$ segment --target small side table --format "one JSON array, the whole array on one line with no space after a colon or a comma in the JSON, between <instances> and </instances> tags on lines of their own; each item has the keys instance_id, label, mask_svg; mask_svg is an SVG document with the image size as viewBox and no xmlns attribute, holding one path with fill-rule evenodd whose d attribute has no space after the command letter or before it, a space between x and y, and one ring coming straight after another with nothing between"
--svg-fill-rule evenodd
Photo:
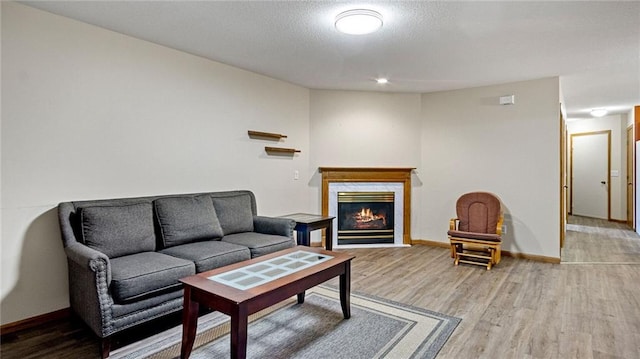
<instances>
[{"instance_id":1,"label":"small side table","mask_svg":"<svg viewBox=\"0 0 640 359\"><path fill-rule=\"evenodd\" d=\"M325 246L326 250L332 250L333 220L335 216L326 216L302 213L291 214L282 216L281 217L293 219L296 223L295 229L297 233L297 244L308 246L310 245L310 231L321 229L326 229L325 240Z\"/></svg>"}]
</instances>

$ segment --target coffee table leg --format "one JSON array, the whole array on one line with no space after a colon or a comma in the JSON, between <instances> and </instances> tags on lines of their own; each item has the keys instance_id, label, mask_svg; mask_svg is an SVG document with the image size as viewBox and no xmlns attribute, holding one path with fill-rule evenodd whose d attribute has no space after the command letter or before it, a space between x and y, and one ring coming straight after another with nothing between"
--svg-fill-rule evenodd
<instances>
[{"instance_id":1,"label":"coffee table leg","mask_svg":"<svg viewBox=\"0 0 640 359\"><path fill-rule=\"evenodd\" d=\"M234 311L231 316L231 356L232 359L246 359L247 339L248 316L246 308L239 307L234 309Z\"/></svg>"},{"instance_id":2,"label":"coffee table leg","mask_svg":"<svg viewBox=\"0 0 640 359\"><path fill-rule=\"evenodd\" d=\"M184 291L183 314L183 332L181 350L181 358L186 359L190 357L196 334L199 307L199 303L191 300L191 291L189 287L185 287Z\"/></svg>"},{"instance_id":3,"label":"coffee table leg","mask_svg":"<svg viewBox=\"0 0 640 359\"><path fill-rule=\"evenodd\" d=\"M299 304L303 304L305 299L305 293L304 291L298 294L297 295L297 303Z\"/></svg>"},{"instance_id":4,"label":"coffee table leg","mask_svg":"<svg viewBox=\"0 0 640 359\"><path fill-rule=\"evenodd\" d=\"M345 319L349 319L351 315L350 312L350 261L346 261L344 265L345 265L345 273L340 275L339 279L340 299L343 315Z\"/></svg>"}]
</instances>

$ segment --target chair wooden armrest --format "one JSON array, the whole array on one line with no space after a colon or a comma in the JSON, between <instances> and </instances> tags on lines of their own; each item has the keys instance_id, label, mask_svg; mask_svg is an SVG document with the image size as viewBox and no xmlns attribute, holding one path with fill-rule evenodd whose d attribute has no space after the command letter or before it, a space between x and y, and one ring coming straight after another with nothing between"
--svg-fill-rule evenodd
<instances>
[{"instance_id":1,"label":"chair wooden armrest","mask_svg":"<svg viewBox=\"0 0 640 359\"><path fill-rule=\"evenodd\" d=\"M458 218L451 218L450 221L450 225L449 230L456 230L457 228L456 229L456 224L458 220Z\"/></svg>"},{"instance_id":2,"label":"chair wooden armrest","mask_svg":"<svg viewBox=\"0 0 640 359\"><path fill-rule=\"evenodd\" d=\"M501 237L502 233L502 228L504 220L504 216L502 215L501 214L497 223L496 230L496 234L500 235Z\"/></svg>"}]
</instances>

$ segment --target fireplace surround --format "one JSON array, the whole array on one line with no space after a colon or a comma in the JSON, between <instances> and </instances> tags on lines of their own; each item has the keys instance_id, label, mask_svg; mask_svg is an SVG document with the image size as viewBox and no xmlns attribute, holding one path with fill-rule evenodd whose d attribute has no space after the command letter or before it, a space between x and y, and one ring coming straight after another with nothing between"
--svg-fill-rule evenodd
<instances>
[{"instance_id":1,"label":"fireplace surround","mask_svg":"<svg viewBox=\"0 0 640 359\"><path fill-rule=\"evenodd\" d=\"M410 224L411 214L411 174L414 168L360 167L319 167L322 177L322 214L336 216L336 221L339 221L339 193L346 194L349 202L366 202L373 192L381 196L386 196L386 200L374 200L373 207L368 210L379 213L366 213L366 208L352 208L361 206L346 206L352 212L364 210L364 213L351 213L352 221L354 216L361 219L359 227L376 227L374 228L360 228L365 230L377 232L373 234L374 239L369 238L364 242L351 239L344 241L345 233L358 237L363 237L362 233L358 234L351 232L340 232L340 227L344 227L344 223L337 222L334 226L333 245L337 247L382 246L405 246L411 244ZM384 212L385 221L393 223L393 227L386 226L382 231L378 231L382 226L381 212ZM391 206L380 202L392 202ZM343 241L339 241L339 237L343 237Z\"/></svg>"}]
</instances>

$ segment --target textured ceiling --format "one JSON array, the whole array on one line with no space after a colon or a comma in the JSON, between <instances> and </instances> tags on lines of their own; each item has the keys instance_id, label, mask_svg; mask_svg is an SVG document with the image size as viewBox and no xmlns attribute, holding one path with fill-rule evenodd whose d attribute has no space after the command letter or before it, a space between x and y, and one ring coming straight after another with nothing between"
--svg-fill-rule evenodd
<instances>
[{"instance_id":1,"label":"textured ceiling","mask_svg":"<svg viewBox=\"0 0 640 359\"><path fill-rule=\"evenodd\" d=\"M626 112L634 105L640 105L640 2L586 2L564 1L533 2L517 1L512 2L298 1L131 1L33 2L27 1L22 3L81 21L313 89L334 89L402 92L431 92L559 76L569 118L587 117L591 108L606 107L615 112ZM383 14L385 24L379 32L361 36L343 35L333 28L334 16L345 10L367 7ZM377 77L389 77L390 84L380 86L373 81Z\"/></svg>"}]
</instances>

